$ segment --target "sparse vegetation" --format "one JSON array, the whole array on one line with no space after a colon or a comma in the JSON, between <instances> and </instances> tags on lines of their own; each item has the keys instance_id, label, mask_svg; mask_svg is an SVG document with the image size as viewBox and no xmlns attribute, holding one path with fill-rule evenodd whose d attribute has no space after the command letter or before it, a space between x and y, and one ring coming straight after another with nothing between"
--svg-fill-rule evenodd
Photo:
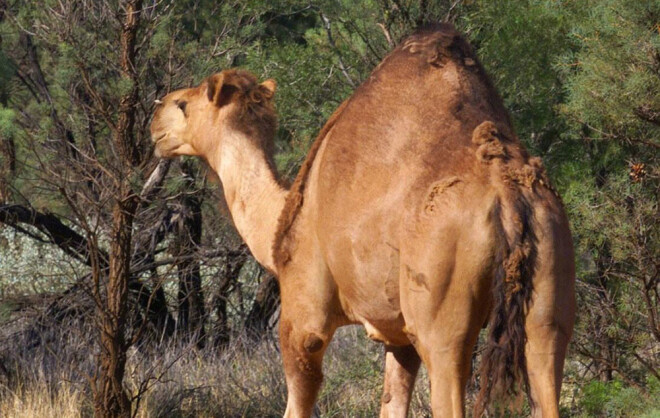
<instances>
[{"instance_id":1,"label":"sparse vegetation","mask_svg":"<svg viewBox=\"0 0 660 418\"><path fill-rule=\"evenodd\" d=\"M127 361L126 386L129 393L136 394L143 384L147 385L138 406L137 417L279 417L286 406L286 387L276 340L271 337L257 343L241 338L235 339L230 346L222 350L199 350L192 344L164 344L143 350L130 350ZM92 415L93 405L82 371L94 369L93 357L84 355L85 345L73 345L69 339L58 344L69 352L78 351L76 358L56 358L42 347L29 353L13 353L17 363L7 365L11 370L12 379L11 388L5 384L0 391L0 408L7 417L35 417L60 416L64 418ZM377 416L382 388L382 350L380 345L367 339L362 330L356 327L349 327L341 330L329 349L326 360L326 383L319 399L318 408L322 416L335 417ZM429 416L427 381L423 373L419 379L420 387L413 403L413 417Z\"/></svg>"},{"instance_id":2,"label":"sparse vegetation","mask_svg":"<svg viewBox=\"0 0 660 418\"><path fill-rule=\"evenodd\" d=\"M88 416L99 413L98 372L102 362L100 323L108 319L109 288L124 291L113 307L125 317L112 326L118 356L128 353L120 387L108 392L109 398L127 395L132 413L139 417L190 416L281 416L287 395L277 346L277 287L246 253L225 214L218 185L203 165L191 159L164 165L152 158L148 127L154 100L177 88L194 84L218 69L239 66L278 82L277 165L289 179L296 171L312 139L336 107L400 39L424 21L450 20L469 38L507 104L519 136L533 154L541 156L565 203L576 243L578 322L566 365L561 405L564 416L601 417L660 417L660 277L659 268L660 26L660 4L655 0L515 1L402 1L194 0L161 1L109 0L0 0L0 417ZM382 349L358 328L347 328L336 337L325 360L326 376L317 408L323 417L377 416L382 386ZM136 7L134 57L122 62L127 43L120 42L130 4ZM413 416L429 416L428 388L422 371L413 400ZM113 247L113 231L132 232L123 248Z\"/></svg>"}]
</instances>

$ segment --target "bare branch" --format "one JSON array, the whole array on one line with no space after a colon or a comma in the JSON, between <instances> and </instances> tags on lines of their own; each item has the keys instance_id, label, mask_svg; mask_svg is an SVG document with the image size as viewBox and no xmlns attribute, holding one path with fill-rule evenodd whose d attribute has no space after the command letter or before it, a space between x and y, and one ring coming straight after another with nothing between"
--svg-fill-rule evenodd
<instances>
[{"instance_id":1,"label":"bare branch","mask_svg":"<svg viewBox=\"0 0 660 418\"><path fill-rule=\"evenodd\" d=\"M75 231L61 222L59 218L52 214L41 213L30 207L11 204L0 205L0 222L4 223L13 227L17 226L22 223L33 226L43 233L48 237L49 241L56 245L66 253L72 256L86 264L91 265L91 261L87 239L86 239ZM107 255L102 254L102 258L107 264Z\"/></svg>"},{"instance_id":2,"label":"bare branch","mask_svg":"<svg viewBox=\"0 0 660 418\"><path fill-rule=\"evenodd\" d=\"M381 29L387 41L388 45L390 49L394 47L394 43L392 39L391 35L389 31L383 23L377 23L377 27L378 25Z\"/></svg>"},{"instance_id":3,"label":"bare branch","mask_svg":"<svg viewBox=\"0 0 660 418\"><path fill-rule=\"evenodd\" d=\"M171 163L171 159L161 159L156 167L152 172L147 180L144 184L142 190L140 194L140 198L142 201L149 202L154 196L156 190L162 183L169 170Z\"/></svg>"},{"instance_id":4,"label":"bare branch","mask_svg":"<svg viewBox=\"0 0 660 418\"><path fill-rule=\"evenodd\" d=\"M341 55L337 47L332 34L331 27L331 23L328 17L322 12L320 12L320 16L324 23L325 28L327 33L329 43L335 51L338 57L339 65L341 71L344 76L351 87L356 88L357 84L353 80L348 72L346 67L343 62Z\"/></svg>"}]
</instances>

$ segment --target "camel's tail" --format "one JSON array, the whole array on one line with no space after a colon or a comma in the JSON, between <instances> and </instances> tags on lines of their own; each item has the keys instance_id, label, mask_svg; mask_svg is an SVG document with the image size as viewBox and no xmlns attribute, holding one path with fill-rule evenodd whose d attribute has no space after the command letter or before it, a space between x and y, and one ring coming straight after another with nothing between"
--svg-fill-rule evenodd
<instances>
[{"instance_id":1,"label":"camel's tail","mask_svg":"<svg viewBox=\"0 0 660 418\"><path fill-rule=\"evenodd\" d=\"M481 417L492 399L507 396L513 397L524 391L529 398L529 382L526 368L525 351L526 340L525 319L532 292L532 279L534 272L537 247L533 226L533 208L523 190L527 188L533 190L536 184L544 185L548 181L539 159L530 159L524 162L518 157L514 158L508 153L509 147L499 139L506 140L500 135L492 122L484 122L475 129L472 140L478 145L477 155L480 160L489 166L492 180L501 192L493 210L498 247L496 251L493 292L493 302L486 345L482 358L480 372L480 389L475 404L473 417Z\"/></svg>"}]
</instances>

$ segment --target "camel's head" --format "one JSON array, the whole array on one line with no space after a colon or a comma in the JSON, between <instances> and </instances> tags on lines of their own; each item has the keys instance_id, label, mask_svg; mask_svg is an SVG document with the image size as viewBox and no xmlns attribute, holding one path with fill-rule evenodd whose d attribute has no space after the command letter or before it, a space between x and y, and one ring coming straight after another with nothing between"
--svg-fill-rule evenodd
<instances>
[{"instance_id":1,"label":"camel's head","mask_svg":"<svg viewBox=\"0 0 660 418\"><path fill-rule=\"evenodd\" d=\"M276 87L275 80L267 80L260 84L254 76L248 72L240 70L227 70L209 77L198 86L174 91L156 102L156 108L151 127L151 134L155 147L155 156L168 158L183 155L191 155L207 157L233 129L245 133L247 137L258 142L261 147L269 148L273 136L276 122L275 115L271 101Z\"/></svg>"}]
</instances>

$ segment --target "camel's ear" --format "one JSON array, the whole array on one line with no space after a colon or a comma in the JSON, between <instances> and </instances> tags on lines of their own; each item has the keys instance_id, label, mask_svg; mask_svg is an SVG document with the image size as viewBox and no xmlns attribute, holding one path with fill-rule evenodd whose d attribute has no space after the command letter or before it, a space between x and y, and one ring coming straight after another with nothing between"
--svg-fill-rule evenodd
<instances>
[{"instance_id":1,"label":"camel's ear","mask_svg":"<svg viewBox=\"0 0 660 418\"><path fill-rule=\"evenodd\" d=\"M261 83L260 86L267 97L269 99L273 97L277 87L277 82L273 79L268 79Z\"/></svg>"},{"instance_id":2,"label":"camel's ear","mask_svg":"<svg viewBox=\"0 0 660 418\"><path fill-rule=\"evenodd\" d=\"M234 95L239 89L237 86L227 83L227 81L222 73L218 73L207 78L205 82L206 86L206 91L208 99L214 103L219 107L221 107L229 103Z\"/></svg>"}]
</instances>

